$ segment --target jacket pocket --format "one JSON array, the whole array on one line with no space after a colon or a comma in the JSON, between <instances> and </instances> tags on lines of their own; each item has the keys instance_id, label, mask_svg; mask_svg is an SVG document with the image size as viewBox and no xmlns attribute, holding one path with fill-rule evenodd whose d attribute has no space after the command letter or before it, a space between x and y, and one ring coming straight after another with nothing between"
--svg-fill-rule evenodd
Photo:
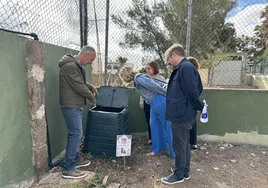
<instances>
[{"instance_id":1,"label":"jacket pocket","mask_svg":"<svg viewBox=\"0 0 268 188\"><path fill-rule=\"evenodd\" d=\"M170 113L173 118L178 118L178 105L175 103L171 103L170 108Z\"/></svg>"},{"instance_id":2,"label":"jacket pocket","mask_svg":"<svg viewBox=\"0 0 268 188\"><path fill-rule=\"evenodd\" d=\"M173 100L171 102L171 116L175 118L180 118L184 116L186 112L186 105L187 101L186 99L184 100L178 100L180 101L175 100L177 101Z\"/></svg>"}]
</instances>

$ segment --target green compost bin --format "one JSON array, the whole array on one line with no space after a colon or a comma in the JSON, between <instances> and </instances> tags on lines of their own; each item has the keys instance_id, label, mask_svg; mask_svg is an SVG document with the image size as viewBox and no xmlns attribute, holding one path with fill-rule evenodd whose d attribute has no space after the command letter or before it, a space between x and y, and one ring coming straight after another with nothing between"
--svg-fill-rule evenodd
<instances>
[{"instance_id":1,"label":"green compost bin","mask_svg":"<svg viewBox=\"0 0 268 188\"><path fill-rule=\"evenodd\" d=\"M99 156L103 157L110 158L116 157L116 141L117 135L130 135L129 122L129 112L128 107L129 93L129 89L125 87L119 87L103 86L98 89L99 96L97 96L96 103L96 107L88 111L88 115L87 119L85 136L83 152L88 153L95 157Z\"/></svg>"}]
</instances>

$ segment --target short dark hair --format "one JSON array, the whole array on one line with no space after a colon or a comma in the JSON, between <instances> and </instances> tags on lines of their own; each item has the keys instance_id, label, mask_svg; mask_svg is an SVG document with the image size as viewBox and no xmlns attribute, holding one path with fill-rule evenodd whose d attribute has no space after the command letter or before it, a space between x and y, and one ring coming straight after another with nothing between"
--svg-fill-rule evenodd
<instances>
[{"instance_id":1,"label":"short dark hair","mask_svg":"<svg viewBox=\"0 0 268 188\"><path fill-rule=\"evenodd\" d=\"M146 65L149 65L153 70L153 74L156 75L159 73L159 68L158 64L155 60L150 62Z\"/></svg>"},{"instance_id":2,"label":"short dark hair","mask_svg":"<svg viewBox=\"0 0 268 188\"><path fill-rule=\"evenodd\" d=\"M183 47L179 45L177 46L176 46L173 48L171 50L169 54L171 54L175 53L176 55L185 57L185 51Z\"/></svg>"}]
</instances>

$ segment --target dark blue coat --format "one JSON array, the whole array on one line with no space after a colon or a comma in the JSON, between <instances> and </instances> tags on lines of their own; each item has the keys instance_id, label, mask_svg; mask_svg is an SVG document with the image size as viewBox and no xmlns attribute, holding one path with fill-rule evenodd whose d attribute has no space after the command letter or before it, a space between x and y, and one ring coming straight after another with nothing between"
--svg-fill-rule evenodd
<instances>
[{"instance_id":1,"label":"dark blue coat","mask_svg":"<svg viewBox=\"0 0 268 188\"><path fill-rule=\"evenodd\" d=\"M166 101L166 119L174 123L179 123L187 121L195 117L196 115L196 111L202 111L204 105L202 101L200 101L199 96L201 93L203 88L200 76L197 70L193 64L185 58L184 58L172 73L170 77L167 90Z\"/></svg>"}]
</instances>

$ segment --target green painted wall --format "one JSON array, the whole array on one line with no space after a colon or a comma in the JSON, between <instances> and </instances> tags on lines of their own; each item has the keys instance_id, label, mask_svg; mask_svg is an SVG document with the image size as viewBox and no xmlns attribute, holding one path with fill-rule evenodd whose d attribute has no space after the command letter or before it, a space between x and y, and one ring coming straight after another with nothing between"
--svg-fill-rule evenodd
<instances>
[{"instance_id":1,"label":"green painted wall","mask_svg":"<svg viewBox=\"0 0 268 188\"><path fill-rule=\"evenodd\" d=\"M26 82L25 55L25 39L12 34L0 31L0 62L1 66L0 73L0 86L1 90L0 95L0 158L0 187L7 186L11 184L15 184L25 180L29 180L33 177L32 154L30 127L30 119L28 109L28 94Z\"/></svg>"},{"instance_id":2,"label":"green painted wall","mask_svg":"<svg viewBox=\"0 0 268 188\"><path fill-rule=\"evenodd\" d=\"M132 88L130 88L129 105L130 126L131 132L134 133L138 133L147 132L148 130L146 121L145 117L144 112L140 107L139 104L140 96L138 92L137 92Z\"/></svg>"},{"instance_id":3,"label":"green painted wall","mask_svg":"<svg viewBox=\"0 0 268 188\"><path fill-rule=\"evenodd\" d=\"M0 142L1 146L0 155L0 187L18 183L27 180L31 180L33 176L31 140L30 130L26 79L25 58L25 38L4 32L0 32L0 61L1 65L0 74L0 82L1 86L0 99ZM250 132L256 132L260 135L268 135L268 123L266 118L266 114L268 103L268 91L260 90L230 90L208 89L203 92L202 98L206 98L209 106L209 122L206 124L198 124L198 132L201 136L205 134L223 136L227 133ZM58 96L58 61L63 55L72 50L48 44L44 44L46 61L45 70L46 104L46 112L51 150L52 158L54 158L64 150L66 146L67 135L64 120L60 110ZM139 106L139 94L132 88L130 92L129 106L130 114L130 126L132 133L139 133L148 131L143 111ZM87 81L91 80L91 67L87 67ZM83 122L85 126L86 118L88 108L85 108Z\"/></svg>"},{"instance_id":4,"label":"green painted wall","mask_svg":"<svg viewBox=\"0 0 268 188\"><path fill-rule=\"evenodd\" d=\"M203 92L202 98L206 98L208 105L209 121L207 124L203 124L199 123L198 130L198 134L206 134L223 136L227 133L248 132L254 131L260 134L268 135L268 122L266 118L267 114L268 98L268 90L222 90L208 89Z\"/></svg>"},{"instance_id":5,"label":"green painted wall","mask_svg":"<svg viewBox=\"0 0 268 188\"><path fill-rule=\"evenodd\" d=\"M206 99L208 104L209 122L205 124L200 123L199 119L197 120L198 124L198 134L201 135L205 134L223 136L227 133L248 132L254 131L260 134L268 135L268 121L266 118L267 114L268 98L268 90L231 90L209 89L205 89L200 99ZM138 133L147 131L147 129L144 115L142 111L139 106L139 94L132 89L131 88L129 105L130 111L130 126L133 133Z\"/></svg>"},{"instance_id":6,"label":"green painted wall","mask_svg":"<svg viewBox=\"0 0 268 188\"><path fill-rule=\"evenodd\" d=\"M77 51L73 51L73 50L49 44L45 44L45 55L46 59L45 70L45 81L46 95L45 99L46 103L46 115L49 133L49 137L51 150L52 159L59 155L62 151L64 151L66 146L67 140L67 132L66 127L63 116L60 109L59 102L59 81L58 83L59 71L58 62L62 56L68 53L77 54ZM87 65L86 69L87 78L88 82L91 78L91 67ZM84 116L83 120L85 125L87 110L89 108L85 108L84 112Z\"/></svg>"}]
</instances>

